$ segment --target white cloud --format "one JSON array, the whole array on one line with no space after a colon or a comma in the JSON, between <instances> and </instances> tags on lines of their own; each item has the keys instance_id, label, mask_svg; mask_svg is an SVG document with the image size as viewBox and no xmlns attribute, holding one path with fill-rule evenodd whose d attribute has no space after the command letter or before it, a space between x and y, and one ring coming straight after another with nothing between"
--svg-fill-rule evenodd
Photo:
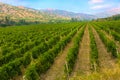
<instances>
[{"instance_id":1,"label":"white cloud","mask_svg":"<svg viewBox=\"0 0 120 80\"><path fill-rule=\"evenodd\" d=\"M105 1L103 0L90 0L89 3L92 4L103 3Z\"/></svg>"},{"instance_id":2,"label":"white cloud","mask_svg":"<svg viewBox=\"0 0 120 80\"><path fill-rule=\"evenodd\" d=\"M111 7L111 5L106 5L108 4L104 5L96 5L91 7L91 9L95 10L99 9L103 9Z\"/></svg>"},{"instance_id":3,"label":"white cloud","mask_svg":"<svg viewBox=\"0 0 120 80\"><path fill-rule=\"evenodd\" d=\"M25 1L21 0L0 0L0 2L9 4L16 5L22 5L20 4L24 5L27 4Z\"/></svg>"},{"instance_id":4,"label":"white cloud","mask_svg":"<svg viewBox=\"0 0 120 80\"><path fill-rule=\"evenodd\" d=\"M113 5L111 4L106 4L106 1L104 0L89 0L90 8L90 9L95 10L104 9L109 8Z\"/></svg>"}]
</instances>

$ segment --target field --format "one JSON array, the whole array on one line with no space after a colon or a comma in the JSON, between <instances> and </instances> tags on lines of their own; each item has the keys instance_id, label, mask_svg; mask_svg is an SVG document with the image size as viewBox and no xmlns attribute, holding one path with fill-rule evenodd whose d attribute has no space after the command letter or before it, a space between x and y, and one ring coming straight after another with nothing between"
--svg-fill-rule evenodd
<instances>
[{"instance_id":1,"label":"field","mask_svg":"<svg viewBox=\"0 0 120 80\"><path fill-rule=\"evenodd\" d=\"M104 22L73 22L69 23L39 24L35 25L19 26L8 27L4 28L0 28L0 80L120 80L120 76L119 78L120 72L120 22L118 21L109 21Z\"/></svg>"}]
</instances>

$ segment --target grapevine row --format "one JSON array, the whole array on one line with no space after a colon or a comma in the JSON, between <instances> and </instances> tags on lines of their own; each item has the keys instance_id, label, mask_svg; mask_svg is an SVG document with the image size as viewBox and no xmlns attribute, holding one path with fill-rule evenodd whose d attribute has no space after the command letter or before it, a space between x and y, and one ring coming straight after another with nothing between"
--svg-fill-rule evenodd
<instances>
[{"instance_id":1,"label":"grapevine row","mask_svg":"<svg viewBox=\"0 0 120 80\"><path fill-rule=\"evenodd\" d=\"M77 35L73 40L74 44L73 43L73 47L70 48L66 58L66 61L65 72L70 74L72 72L75 62L77 58L77 55L79 51L79 44L81 41L84 34L85 27L84 25L80 31L79 31Z\"/></svg>"},{"instance_id":2,"label":"grapevine row","mask_svg":"<svg viewBox=\"0 0 120 80\"><path fill-rule=\"evenodd\" d=\"M90 56L91 68L93 71L97 71L98 69L99 64L98 57L98 51L97 46L95 40L95 38L92 31L91 27L89 27L90 41L90 48L91 48L90 52Z\"/></svg>"},{"instance_id":3,"label":"grapevine row","mask_svg":"<svg viewBox=\"0 0 120 80\"><path fill-rule=\"evenodd\" d=\"M63 50L67 43L71 40L72 36L74 36L74 34L75 34L77 30L76 29L73 31L67 36L59 42L51 49L39 56L39 60L36 60L38 61L34 64L30 65L26 71L25 76L26 79L29 80L36 80L40 78L37 76L41 75L41 74L46 72L50 67L54 61L55 58L61 50Z\"/></svg>"},{"instance_id":4,"label":"grapevine row","mask_svg":"<svg viewBox=\"0 0 120 80\"><path fill-rule=\"evenodd\" d=\"M96 26L93 27L97 30L97 31L100 37L105 45L107 49L107 51L112 53L112 56L116 58L118 55L117 54L116 45L113 40L112 40L107 37L103 31L101 31L101 29Z\"/></svg>"}]
</instances>

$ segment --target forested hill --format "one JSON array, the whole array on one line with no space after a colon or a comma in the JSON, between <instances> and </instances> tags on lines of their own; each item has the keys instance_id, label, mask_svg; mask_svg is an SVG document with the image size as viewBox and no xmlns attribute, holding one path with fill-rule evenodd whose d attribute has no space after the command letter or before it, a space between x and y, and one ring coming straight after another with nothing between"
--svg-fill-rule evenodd
<instances>
[{"instance_id":1,"label":"forested hill","mask_svg":"<svg viewBox=\"0 0 120 80\"><path fill-rule=\"evenodd\" d=\"M116 14L118 15L114 15L110 17L104 18L100 18L95 21L115 21L113 20L117 21L115 20L120 20L120 14Z\"/></svg>"}]
</instances>

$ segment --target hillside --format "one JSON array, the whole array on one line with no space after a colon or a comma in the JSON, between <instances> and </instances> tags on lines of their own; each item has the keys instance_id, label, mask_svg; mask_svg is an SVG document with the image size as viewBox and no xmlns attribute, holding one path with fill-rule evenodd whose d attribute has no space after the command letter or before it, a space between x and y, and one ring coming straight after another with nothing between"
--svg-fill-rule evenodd
<instances>
[{"instance_id":1,"label":"hillside","mask_svg":"<svg viewBox=\"0 0 120 80\"><path fill-rule=\"evenodd\" d=\"M6 4L0 3L0 19L4 19L6 16L11 17L9 18L16 21L17 20L25 19L23 20L32 21L37 21L46 22L52 20L69 20L70 18L58 15L56 15L50 14L52 15L42 12L41 12L38 10L28 8L21 6L13 6Z\"/></svg>"},{"instance_id":2,"label":"hillside","mask_svg":"<svg viewBox=\"0 0 120 80\"><path fill-rule=\"evenodd\" d=\"M114 15L106 18L100 18L95 21L115 21L120 20L120 14L116 14L118 15Z\"/></svg>"},{"instance_id":3,"label":"hillside","mask_svg":"<svg viewBox=\"0 0 120 80\"><path fill-rule=\"evenodd\" d=\"M64 16L64 17L77 18L79 20L87 20L96 19L97 17L96 16L84 13L76 13L62 10L52 9L43 9L45 10L41 10L41 11L49 14L50 16L52 14Z\"/></svg>"},{"instance_id":4,"label":"hillside","mask_svg":"<svg viewBox=\"0 0 120 80\"><path fill-rule=\"evenodd\" d=\"M64 20L62 21L67 20L71 20L71 18L75 18L79 20L88 20L95 19L96 17L96 16L88 14L81 13L77 13L61 10L56 10L48 9L38 10L30 8L29 8L22 6L14 6L7 4L1 3L0 1L0 19L2 20L6 17L8 17L12 20L16 21L19 20L34 21L46 22L57 21L62 20L60 21Z\"/></svg>"}]
</instances>

